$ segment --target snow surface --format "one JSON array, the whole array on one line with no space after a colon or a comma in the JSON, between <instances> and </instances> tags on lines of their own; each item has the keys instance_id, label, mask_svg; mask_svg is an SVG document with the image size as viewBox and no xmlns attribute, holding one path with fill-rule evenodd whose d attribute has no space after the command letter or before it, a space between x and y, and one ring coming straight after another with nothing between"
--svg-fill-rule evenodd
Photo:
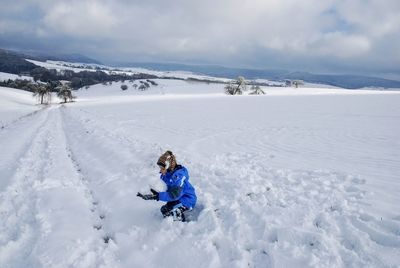
<instances>
[{"instance_id":1,"label":"snow surface","mask_svg":"<svg viewBox=\"0 0 400 268\"><path fill-rule=\"evenodd\" d=\"M26 80L33 81L33 78L29 76L19 75L13 74L2 72L0 72L0 81L3 81L11 79L12 80L20 79L21 80Z\"/></svg>"},{"instance_id":2,"label":"snow surface","mask_svg":"<svg viewBox=\"0 0 400 268\"><path fill-rule=\"evenodd\" d=\"M37 111L41 107L35 106L36 101L32 98L32 93L25 91L3 87L0 87L0 127L3 127L19 119L24 116L26 116L33 112Z\"/></svg>"},{"instance_id":3,"label":"snow surface","mask_svg":"<svg viewBox=\"0 0 400 268\"><path fill-rule=\"evenodd\" d=\"M0 267L347 267L399 267L400 261L400 123L400 92L368 91L354 91L330 88L309 88L303 89L263 88L268 94L261 96L229 96L222 94L223 86L218 84L193 83L171 80L154 80L160 85L143 92L136 91L129 82L129 90L121 91L119 82L109 86L97 85L75 92L76 102L63 105L55 104L41 108L23 92L0 87L0 120L9 122L0 131ZM136 197L138 191L146 191L151 187L162 190L164 186L158 178L158 170L155 163L160 154L168 149L175 153L179 162L188 168L198 196L198 219L189 223L175 222L168 218L163 219L158 211L163 202L145 201ZM17 112L12 121L9 117L10 108Z\"/></svg>"}]
</instances>

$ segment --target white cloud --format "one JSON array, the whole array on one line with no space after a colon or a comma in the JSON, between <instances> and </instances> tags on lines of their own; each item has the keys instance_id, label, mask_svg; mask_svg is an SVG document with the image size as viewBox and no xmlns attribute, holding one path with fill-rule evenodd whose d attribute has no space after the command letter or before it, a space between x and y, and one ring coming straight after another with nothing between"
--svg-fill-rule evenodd
<instances>
[{"instance_id":1,"label":"white cloud","mask_svg":"<svg viewBox=\"0 0 400 268\"><path fill-rule=\"evenodd\" d=\"M364 55L370 51L371 45L369 39L363 36L352 35L348 35L344 33L340 32L334 32L323 35L321 39L314 44L315 48L315 52L323 56L334 56L342 59L351 58L356 58L361 55Z\"/></svg>"},{"instance_id":2,"label":"white cloud","mask_svg":"<svg viewBox=\"0 0 400 268\"><path fill-rule=\"evenodd\" d=\"M293 0L208 0L198 1L176 0L167 1L163 0L144 1L126 0L113 1L107 0L64 1L60 0L32 0L30 1L19 1L17 10L25 10L29 7L35 6L41 13L41 17L34 21L32 26L34 34L50 38L54 36L71 38L70 47L88 49L104 58L120 55L134 60L139 58L181 60L193 59L223 64L227 62L239 65L248 62L266 62L268 55L277 55L275 58L291 56L295 59L301 58L305 62L308 58L321 63L336 61L343 64L372 63L377 61L394 66L400 61L385 53L389 47L395 55L399 55L400 29L400 0L323 0L309 0L305 1ZM4 26L4 22L0 17L0 30L8 27ZM10 30L15 26L8 24Z\"/></svg>"},{"instance_id":3,"label":"white cloud","mask_svg":"<svg viewBox=\"0 0 400 268\"><path fill-rule=\"evenodd\" d=\"M16 32L18 32L22 34L31 30L33 30L32 26L27 23L24 21L19 21L8 19L2 19L4 20L0 20L0 34Z\"/></svg>"},{"instance_id":4,"label":"white cloud","mask_svg":"<svg viewBox=\"0 0 400 268\"><path fill-rule=\"evenodd\" d=\"M343 0L338 3L336 8L343 19L351 25L357 30L366 34L372 37L381 37L382 35L389 34L393 32L398 32L400 29L400 2L396 0L371 0L367 1L361 0Z\"/></svg>"},{"instance_id":5,"label":"white cloud","mask_svg":"<svg viewBox=\"0 0 400 268\"><path fill-rule=\"evenodd\" d=\"M107 35L112 34L117 24L117 19L110 8L99 1L91 0L87 1L79 1L57 2L47 8L46 13L43 19L44 26L53 31L60 31L68 35L87 37L101 37Z\"/></svg>"}]
</instances>

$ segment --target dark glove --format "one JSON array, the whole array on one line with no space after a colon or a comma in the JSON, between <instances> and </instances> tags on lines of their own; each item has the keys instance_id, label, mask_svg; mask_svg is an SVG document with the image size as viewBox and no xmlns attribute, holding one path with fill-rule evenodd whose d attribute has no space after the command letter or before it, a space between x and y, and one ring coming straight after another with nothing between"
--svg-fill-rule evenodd
<instances>
[{"instance_id":1,"label":"dark glove","mask_svg":"<svg viewBox=\"0 0 400 268\"><path fill-rule=\"evenodd\" d=\"M159 198L159 192L158 192L155 190L151 188L151 194L141 194L139 191L137 194L138 197L140 197L145 200L157 200L158 202Z\"/></svg>"}]
</instances>

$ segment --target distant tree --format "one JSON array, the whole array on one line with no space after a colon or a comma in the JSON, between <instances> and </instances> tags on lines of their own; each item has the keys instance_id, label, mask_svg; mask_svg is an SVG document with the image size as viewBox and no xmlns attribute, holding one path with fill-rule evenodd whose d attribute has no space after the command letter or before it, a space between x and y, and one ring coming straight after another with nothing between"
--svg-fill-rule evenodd
<instances>
[{"instance_id":1,"label":"distant tree","mask_svg":"<svg viewBox=\"0 0 400 268\"><path fill-rule=\"evenodd\" d=\"M72 88L79 89L81 86L82 88L82 80L78 77L74 77L70 80L70 84Z\"/></svg>"},{"instance_id":2,"label":"distant tree","mask_svg":"<svg viewBox=\"0 0 400 268\"><path fill-rule=\"evenodd\" d=\"M30 74L34 79L34 81L41 81L46 83L50 81L53 81L58 80L58 75L57 70L53 69L48 69L41 67L40 67L33 69L30 73Z\"/></svg>"},{"instance_id":3,"label":"distant tree","mask_svg":"<svg viewBox=\"0 0 400 268\"><path fill-rule=\"evenodd\" d=\"M145 85L143 84L141 84L138 88L139 90L144 91L147 89Z\"/></svg>"},{"instance_id":4,"label":"distant tree","mask_svg":"<svg viewBox=\"0 0 400 268\"><path fill-rule=\"evenodd\" d=\"M3 80L5 81L0 80L0 86L15 88L20 89L31 92L35 92L37 87L40 85L29 80L22 79L18 79L14 80L9 79L7 80Z\"/></svg>"},{"instance_id":5,"label":"distant tree","mask_svg":"<svg viewBox=\"0 0 400 268\"><path fill-rule=\"evenodd\" d=\"M265 92L259 87L261 86L255 85L257 86L253 85L251 88L252 91L248 94L254 95L258 95L265 94Z\"/></svg>"},{"instance_id":6,"label":"distant tree","mask_svg":"<svg viewBox=\"0 0 400 268\"><path fill-rule=\"evenodd\" d=\"M146 81L150 83L151 85L156 86L158 85L155 81L147 79Z\"/></svg>"},{"instance_id":7,"label":"distant tree","mask_svg":"<svg viewBox=\"0 0 400 268\"><path fill-rule=\"evenodd\" d=\"M232 82L229 82L224 88L226 94L231 95L235 95L236 91L235 92L236 87L234 86Z\"/></svg>"},{"instance_id":8,"label":"distant tree","mask_svg":"<svg viewBox=\"0 0 400 268\"><path fill-rule=\"evenodd\" d=\"M148 89L149 87L150 89L150 84L144 81L138 81L142 84L138 87L139 90L144 91Z\"/></svg>"},{"instance_id":9,"label":"distant tree","mask_svg":"<svg viewBox=\"0 0 400 268\"><path fill-rule=\"evenodd\" d=\"M40 102L40 104L49 103L51 100L51 93L50 88L48 85L44 84L40 84L36 87L35 88L35 92L34 90L33 96L36 96Z\"/></svg>"},{"instance_id":10,"label":"distant tree","mask_svg":"<svg viewBox=\"0 0 400 268\"><path fill-rule=\"evenodd\" d=\"M59 90L57 94L57 96L63 100L63 103L71 102L73 100L74 96L72 94L71 88L68 84L64 84L58 88Z\"/></svg>"},{"instance_id":11,"label":"distant tree","mask_svg":"<svg viewBox=\"0 0 400 268\"><path fill-rule=\"evenodd\" d=\"M122 86L121 84L121 89L124 91L128 89L128 86L124 84Z\"/></svg>"},{"instance_id":12,"label":"distant tree","mask_svg":"<svg viewBox=\"0 0 400 268\"><path fill-rule=\"evenodd\" d=\"M74 78L75 72L71 70L64 70L63 69L62 74L65 78L66 79L71 79L73 76Z\"/></svg>"},{"instance_id":13,"label":"distant tree","mask_svg":"<svg viewBox=\"0 0 400 268\"><path fill-rule=\"evenodd\" d=\"M246 85L246 81L244 77L242 76L238 76L237 81L236 79L236 84L239 86L242 91L246 91L247 87Z\"/></svg>"},{"instance_id":14,"label":"distant tree","mask_svg":"<svg viewBox=\"0 0 400 268\"><path fill-rule=\"evenodd\" d=\"M225 89L225 93L229 95L242 95L244 91L246 91L247 88L245 79L241 76L239 76L236 80L227 84L224 89Z\"/></svg>"},{"instance_id":15,"label":"distant tree","mask_svg":"<svg viewBox=\"0 0 400 268\"><path fill-rule=\"evenodd\" d=\"M302 85L304 85L304 82L301 80L296 80L292 81L292 83L295 87L296 88L297 88Z\"/></svg>"},{"instance_id":16,"label":"distant tree","mask_svg":"<svg viewBox=\"0 0 400 268\"><path fill-rule=\"evenodd\" d=\"M27 84L23 85L20 87L19 88L26 91L35 92L35 90L38 85L39 84L33 83L32 84L29 80Z\"/></svg>"},{"instance_id":17,"label":"distant tree","mask_svg":"<svg viewBox=\"0 0 400 268\"><path fill-rule=\"evenodd\" d=\"M133 84L132 87L135 89L137 89L138 85L137 84Z\"/></svg>"},{"instance_id":18,"label":"distant tree","mask_svg":"<svg viewBox=\"0 0 400 268\"><path fill-rule=\"evenodd\" d=\"M47 86L48 86L50 91L52 92L56 92L58 91L57 88L58 87L62 85L63 84L59 81L49 81L47 82Z\"/></svg>"}]
</instances>

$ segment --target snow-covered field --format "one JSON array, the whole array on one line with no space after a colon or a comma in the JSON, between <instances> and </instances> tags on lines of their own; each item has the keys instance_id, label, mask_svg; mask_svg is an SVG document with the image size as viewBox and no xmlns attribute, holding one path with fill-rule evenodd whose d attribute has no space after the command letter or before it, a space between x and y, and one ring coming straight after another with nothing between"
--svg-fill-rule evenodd
<instances>
[{"instance_id":1,"label":"snow-covered field","mask_svg":"<svg viewBox=\"0 0 400 268\"><path fill-rule=\"evenodd\" d=\"M29 114L35 112L42 107L35 106L36 100L32 97L32 93L20 90L3 87L0 87L0 128L6 126L14 121L17 121L25 116L29 116Z\"/></svg>"},{"instance_id":2,"label":"snow-covered field","mask_svg":"<svg viewBox=\"0 0 400 268\"><path fill-rule=\"evenodd\" d=\"M400 267L400 92L354 91L331 88L311 88L295 89L267 88L265 96L228 96L222 94L223 85L190 83L171 80L155 80L160 84L143 93L133 90L131 82L127 91L121 91L119 82L109 86L98 85L75 92L78 101L66 105L54 104L44 108L34 105L34 99L28 101L26 93L0 87L0 120L6 122L0 132L0 267L347 267ZM167 148L175 153L179 162L188 168L198 195L198 219L189 223L175 222L168 218L163 219L159 212L160 202L143 200L136 197L137 191L145 191L152 187L162 190L164 185L159 181L156 160Z\"/></svg>"},{"instance_id":3,"label":"snow-covered field","mask_svg":"<svg viewBox=\"0 0 400 268\"><path fill-rule=\"evenodd\" d=\"M13 80L17 79L33 81L33 78L29 76L20 75L12 74L8 73L0 72L0 81L8 80L9 79Z\"/></svg>"}]
</instances>

